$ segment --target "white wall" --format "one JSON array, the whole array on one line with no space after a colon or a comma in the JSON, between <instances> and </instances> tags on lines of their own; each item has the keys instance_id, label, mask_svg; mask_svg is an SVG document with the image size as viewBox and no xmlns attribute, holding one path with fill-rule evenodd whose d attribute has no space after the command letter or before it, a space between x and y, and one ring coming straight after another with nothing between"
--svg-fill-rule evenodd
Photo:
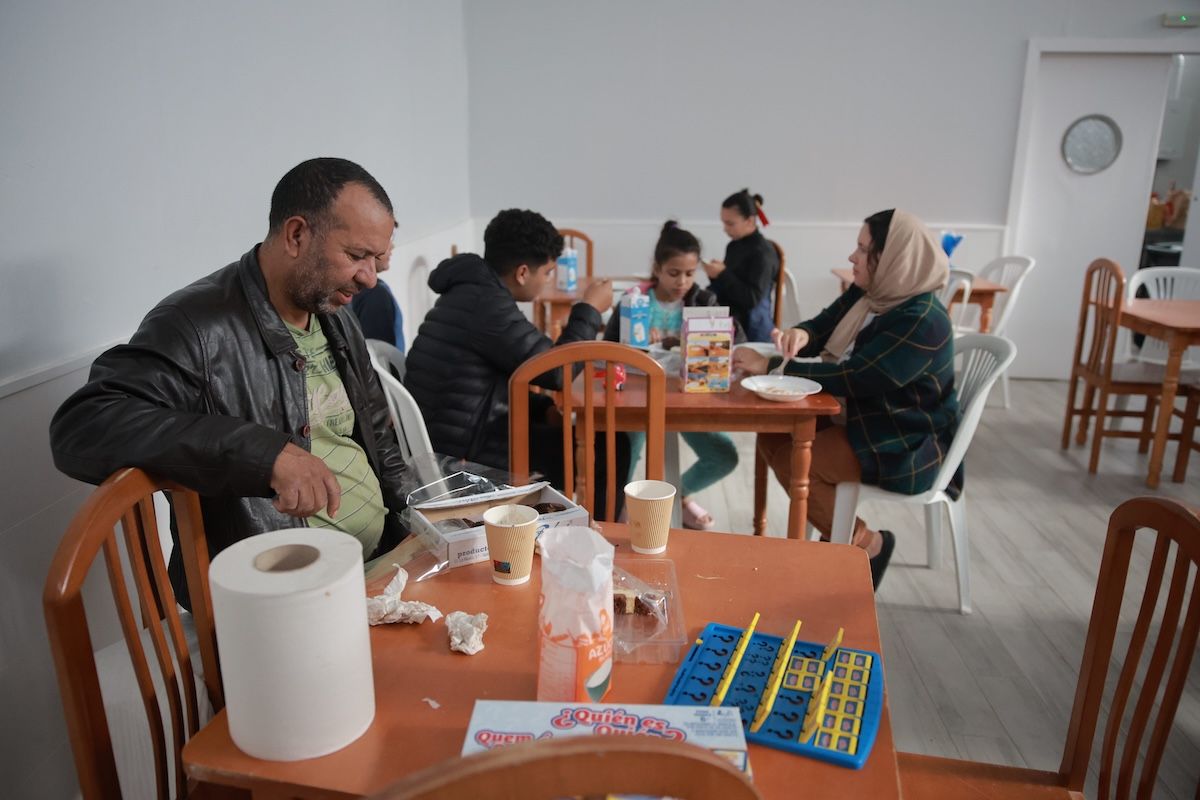
<instances>
[{"instance_id":1,"label":"white wall","mask_svg":"<svg viewBox=\"0 0 1200 800\"><path fill-rule=\"evenodd\" d=\"M77 790L42 620L41 593L52 551L89 488L57 474L50 460L47 429L52 412L84 379L94 347L126 337L153 303L169 292L236 259L264 235L270 194L278 178L296 162L317 155L340 155L362 163L389 190L400 224L390 281L406 306L407 271L415 261L436 261L473 234L468 201L466 64L461 4L381 1L344 4L275 0L246 3L164 3L136 0L93 2L0 3L0 287L0 439L8 456L0 467L0 583L5 603L0 619L0 711L9 722L0 736L0 785L6 798L70 798Z\"/></svg>"},{"instance_id":2,"label":"white wall","mask_svg":"<svg viewBox=\"0 0 1200 800\"><path fill-rule=\"evenodd\" d=\"M1032 37L1133 37L1192 40L1195 32L1162 30L1156 10L1137 0L1017 0L1005 4L918 0L899 5L868 0L831 3L752 0L734 5L714 0L618 1L591 4L533 0L511 5L468 0L465 5L470 99L471 206L478 225L501 208L515 205L539 209L556 222L596 231L598 271L615 275L646 264L656 229L668 215L710 225L698 230L708 253L720 253L726 241L713 226L721 199L745 185L764 195L772 226L768 234L784 243L804 310L815 310L833 298L837 288L827 270L844 264L859 220L878 209L899 205L923 217L933 228L954 227L968 233L955 264L975 270L1000 250L993 230L1005 225L1028 41ZM1200 2L1187 0L1177 10L1194 11ZM1035 271L1026 292L1037 292Z\"/></svg>"}]
</instances>

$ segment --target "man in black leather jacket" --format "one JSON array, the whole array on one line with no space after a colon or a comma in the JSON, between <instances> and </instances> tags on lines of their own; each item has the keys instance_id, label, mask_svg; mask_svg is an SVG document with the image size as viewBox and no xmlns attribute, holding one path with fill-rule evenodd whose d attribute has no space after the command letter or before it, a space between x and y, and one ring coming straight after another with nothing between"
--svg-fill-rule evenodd
<instances>
[{"instance_id":1,"label":"man in black leather jacket","mask_svg":"<svg viewBox=\"0 0 1200 800\"><path fill-rule=\"evenodd\" d=\"M484 258L468 252L445 260L430 274L429 285L440 297L425 318L407 356L405 384L419 404L435 451L502 469L508 468L508 381L518 365L556 345L527 319L516 303L532 301L554 278L556 260L562 251L563 240L552 224L541 215L529 210L508 209L497 214L484 231ZM601 314L612 306L611 280L592 282L573 309L557 343L594 340L601 328ZM532 427L531 468L546 475L555 485L562 486L561 430L552 433L543 422L550 403L545 396L534 395ZM555 369L534 382L549 389L559 388L562 373Z\"/></svg>"},{"instance_id":2,"label":"man in black leather jacket","mask_svg":"<svg viewBox=\"0 0 1200 800\"><path fill-rule=\"evenodd\" d=\"M109 349L93 364L88 383L65 402L51 422L51 445L57 468L77 479L97 484L121 467L134 466L198 491L211 555L250 535L277 529L310 525L342 529L361 540L366 558L401 538L397 514L404 506L400 483L404 467L379 381L373 371L359 326L347 307L355 293L375 285L377 263L386 257L395 225L391 203L382 187L361 166L338 158L304 161L281 179L272 197L267 238L236 262L168 296L147 315L128 344ZM180 554L175 547L168 568L179 600L187 606ZM305 349L308 338L316 340L320 349Z\"/></svg>"}]
</instances>

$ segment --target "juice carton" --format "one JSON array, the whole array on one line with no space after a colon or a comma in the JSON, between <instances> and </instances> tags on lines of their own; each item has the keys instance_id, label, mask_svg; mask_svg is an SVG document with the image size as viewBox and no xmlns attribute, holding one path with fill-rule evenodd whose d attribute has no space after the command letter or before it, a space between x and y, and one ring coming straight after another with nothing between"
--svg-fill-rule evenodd
<instances>
[{"instance_id":1,"label":"juice carton","mask_svg":"<svg viewBox=\"0 0 1200 800\"><path fill-rule=\"evenodd\" d=\"M566 248L557 259L556 278L556 288L561 291L570 292L577 292L578 270L578 252L573 248Z\"/></svg>"},{"instance_id":2,"label":"juice carton","mask_svg":"<svg viewBox=\"0 0 1200 800\"><path fill-rule=\"evenodd\" d=\"M730 316L728 307L692 307L683 309L683 326L681 334L681 346L682 352L681 377L684 392L728 392L730 388L731 357L735 328L734 319Z\"/></svg>"},{"instance_id":3,"label":"juice carton","mask_svg":"<svg viewBox=\"0 0 1200 800\"><path fill-rule=\"evenodd\" d=\"M635 347L645 348L650 346L650 296L642 293L638 287L634 286L627 291L622 297L619 308L620 320L620 342Z\"/></svg>"}]
</instances>

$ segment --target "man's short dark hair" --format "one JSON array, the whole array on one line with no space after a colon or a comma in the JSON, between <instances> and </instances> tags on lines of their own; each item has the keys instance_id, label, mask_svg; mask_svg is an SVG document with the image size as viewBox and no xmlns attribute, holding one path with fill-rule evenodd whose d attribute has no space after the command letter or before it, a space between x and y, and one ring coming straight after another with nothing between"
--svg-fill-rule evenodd
<instances>
[{"instance_id":1,"label":"man's short dark hair","mask_svg":"<svg viewBox=\"0 0 1200 800\"><path fill-rule=\"evenodd\" d=\"M272 194L269 218L269 233L276 233L288 218L298 216L304 217L311 227L321 229L329 223L330 210L335 199L344 186L351 183L362 184L390 213L394 210L387 193L374 177L358 164L342 158L322 157L305 161L292 168L279 181Z\"/></svg>"},{"instance_id":2,"label":"man's short dark hair","mask_svg":"<svg viewBox=\"0 0 1200 800\"><path fill-rule=\"evenodd\" d=\"M501 276L508 274L524 263L533 269L557 258L563 251L563 238L552 224L540 214L530 210L508 209L500 212L490 221L484 233L484 260Z\"/></svg>"}]
</instances>

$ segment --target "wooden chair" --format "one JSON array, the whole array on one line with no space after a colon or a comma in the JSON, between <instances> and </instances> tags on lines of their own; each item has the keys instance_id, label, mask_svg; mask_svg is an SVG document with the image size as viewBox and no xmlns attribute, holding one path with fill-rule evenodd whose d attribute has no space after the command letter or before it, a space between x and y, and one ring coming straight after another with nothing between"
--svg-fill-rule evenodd
<instances>
[{"instance_id":1,"label":"wooden chair","mask_svg":"<svg viewBox=\"0 0 1200 800\"><path fill-rule=\"evenodd\" d=\"M171 493L208 696L216 710L224 707L207 575L209 562L198 494L170 482L153 479L140 470L128 468L113 474L91 494L70 524L52 559L43 597L44 612L81 791L86 799L121 798L122 792L83 597L84 584L98 555L102 552L115 605L149 726L158 798L187 797L190 791L179 755L184 742L199 729L199 712L194 672L174 594L169 581L154 512L153 494L161 489ZM120 521L140 620L135 618L115 528ZM173 748L169 753L164 732L164 717L154 683L156 676L167 702ZM145 653L143 628L154 650L154 667ZM169 786L168 758L174 762L174 787Z\"/></svg>"},{"instance_id":2,"label":"wooden chair","mask_svg":"<svg viewBox=\"0 0 1200 800\"><path fill-rule=\"evenodd\" d=\"M1195 511L1167 498L1141 497L1125 502L1111 514L1062 761L1057 772L1007 767L901 753L898 760L904 798L1082 798L1110 664L1121 664L1112 693L1102 741L1098 798L1150 798L1154 792L1156 775L1195 651L1200 623L1200 592L1195 579L1189 581L1189 571L1200 562L1200 518ZM1113 661L1113 646L1130 571L1130 557L1136 539L1146 528L1145 537L1154 540L1144 589L1130 586L1129 597L1142 597L1126 654ZM1162 602L1161 620L1151 651L1145 650L1156 608ZM1164 578L1169 571L1167 595L1162 598ZM1135 688L1135 676L1144 670L1141 685ZM1190 596L1184 597L1190 581Z\"/></svg>"},{"instance_id":3,"label":"wooden chair","mask_svg":"<svg viewBox=\"0 0 1200 800\"><path fill-rule=\"evenodd\" d=\"M761 797L744 776L722 757L695 745L647 736L578 736L513 744L438 764L413 775L376 796L374 800L548 800L565 797L623 795L682 797L691 800L753 800Z\"/></svg>"},{"instance_id":4,"label":"wooden chair","mask_svg":"<svg viewBox=\"0 0 1200 800\"><path fill-rule=\"evenodd\" d=\"M789 283L786 271L786 262L784 250L778 243L772 240L768 240L777 253L779 265L775 283L774 316L774 326L778 329L782 328L783 311L784 307L785 286Z\"/></svg>"},{"instance_id":5,"label":"wooden chair","mask_svg":"<svg viewBox=\"0 0 1200 800\"><path fill-rule=\"evenodd\" d=\"M1125 278L1120 266L1107 258L1094 260L1086 271L1061 446L1065 450L1069 445L1072 420L1079 415L1076 444L1086 444L1090 419L1095 416L1096 426L1088 470L1092 475L1097 471L1102 440L1106 437L1139 438L1139 452L1146 452L1153 437L1154 410L1162 388L1161 366L1136 362L1114 363L1125 289ZM1139 395L1146 397L1145 409L1139 411L1108 408L1110 396ZM1105 428L1107 417L1137 417L1143 419L1141 432ZM1084 387L1083 403L1077 406L1076 401L1080 381ZM1178 433L1168 437L1177 441Z\"/></svg>"},{"instance_id":6,"label":"wooden chair","mask_svg":"<svg viewBox=\"0 0 1200 800\"><path fill-rule=\"evenodd\" d=\"M1195 434L1197 425L1200 420L1200 383L1193 385L1180 387L1180 396L1185 396L1187 401L1185 408L1181 411L1177 409L1174 414L1182 417L1183 425L1180 433L1176 459L1172 479L1176 483L1184 482L1191 451L1200 449L1200 442L1197 443Z\"/></svg>"},{"instance_id":7,"label":"wooden chair","mask_svg":"<svg viewBox=\"0 0 1200 800\"><path fill-rule=\"evenodd\" d=\"M575 497L575 464L574 427L580 426L581 467L584 477L582 505L594 516L596 413L594 395L596 381L593 377L593 362L604 367L604 419L607 487L605 501L606 519L612 520L615 515L616 492L624 485L624 476L616 476L615 417L619 396L615 388L613 365L623 364L646 374L646 475L648 479L662 480L664 464L665 398L666 376L661 366L648 355L630 346L609 342L577 342L553 348L524 362L513 374L509 382L510 444L510 469L521 480L529 475L529 394L532 381L552 370L563 369L561 401L565 486L564 495ZM581 371L585 388L583 409L576 409L572 397L572 377Z\"/></svg>"},{"instance_id":8,"label":"wooden chair","mask_svg":"<svg viewBox=\"0 0 1200 800\"><path fill-rule=\"evenodd\" d=\"M574 229L565 228L558 229L558 233L564 238L566 246L576 248L576 241L581 241L586 245L585 250L585 270L584 275L588 278L593 277L594 261L594 242L589 236L581 231Z\"/></svg>"}]
</instances>

